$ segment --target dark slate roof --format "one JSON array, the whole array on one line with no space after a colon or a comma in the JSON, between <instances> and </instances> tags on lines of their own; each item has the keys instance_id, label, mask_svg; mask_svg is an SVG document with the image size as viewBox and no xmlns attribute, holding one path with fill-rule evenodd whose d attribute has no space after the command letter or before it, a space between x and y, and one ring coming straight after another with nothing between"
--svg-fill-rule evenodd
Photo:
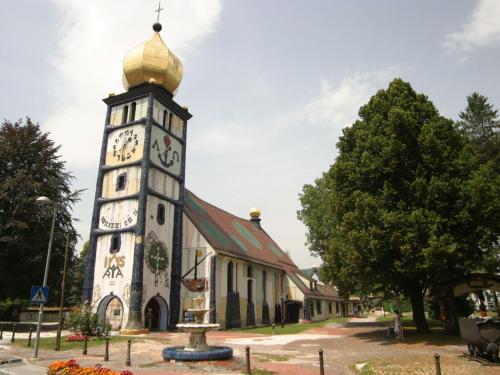
<instances>
[{"instance_id":1,"label":"dark slate roof","mask_svg":"<svg viewBox=\"0 0 500 375\"><path fill-rule=\"evenodd\" d=\"M311 282L315 281L312 277L303 272L303 270L295 269L287 269L287 274L302 292L306 296L309 298L314 298L342 300L337 291L333 286L327 284L323 284L319 282L316 283L316 289L311 291L309 283L307 286L299 277L299 275L304 278Z\"/></svg>"},{"instance_id":2,"label":"dark slate roof","mask_svg":"<svg viewBox=\"0 0 500 375\"><path fill-rule=\"evenodd\" d=\"M204 201L188 190L186 188L185 195L185 202L184 211L191 221L213 248L222 253L232 256L271 266L280 269L293 268L297 268L291 259L272 239L266 232L251 221L233 215Z\"/></svg>"},{"instance_id":3,"label":"dark slate roof","mask_svg":"<svg viewBox=\"0 0 500 375\"><path fill-rule=\"evenodd\" d=\"M185 190L184 211L193 224L213 248L219 252L227 255L276 268L285 271L292 281L306 296L314 298L331 298L340 299L334 287L318 284L316 291L311 291L308 285L301 280L298 275L308 280L313 279L302 272L291 259L266 232L252 221L235 216L211 204L204 201L187 189Z\"/></svg>"},{"instance_id":4,"label":"dark slate roof","mask_svg":"<svg viewBox=\"0 0 500 375\"><path fill-rule=\"evenodd\" d=\"M315 271L315 269L313 268L309 268L307 269L301 269L302 274L303 273L309 277L314 277Z\"/></svg>"}]
</instances>

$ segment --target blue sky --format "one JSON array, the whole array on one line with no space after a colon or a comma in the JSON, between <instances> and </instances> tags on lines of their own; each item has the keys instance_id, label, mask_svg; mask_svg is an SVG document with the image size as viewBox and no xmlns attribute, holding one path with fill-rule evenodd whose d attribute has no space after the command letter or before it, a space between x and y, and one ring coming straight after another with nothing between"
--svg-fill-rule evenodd
<instances>
[{"instance_id":1,"label":"blue sky","mask_svg":"<svg viewBox=\"0 0 500 375\"><path fill-rule=\"evenodd\" d=\"M428 94L443 115L456 119L469 93L478 91L487 96L497 108L500 103L498 64L500 52L500 0L469 1L455 0L429 1L325 1L163 0L162 38L184 63L184 77L175 100L188 107L194 116L189 122L186 186L202 198L241 217L248 217L249 207L262 208L262 225L301 267L320 263L309 255L305 243L305 228L295 217L299 208L298 195L303 185L312 182L332 164L337 154L335 145L342 128L349 126L356 119L358 108L396 76L409 81L417 91ZM0 26L2 68L0 72L0 117L12 120L27 116L39 122L62 147L61 154L76 177L75 188L87 188L82 201L75 209L75 216L82 220L77 225L82 238L88 238L105 107L101 100L110 92L121 93L122 59L127 50L149 38L157 1L65 0L40 1L6 0L3 4L4 19Z\"/></svg>"}]
</instances>

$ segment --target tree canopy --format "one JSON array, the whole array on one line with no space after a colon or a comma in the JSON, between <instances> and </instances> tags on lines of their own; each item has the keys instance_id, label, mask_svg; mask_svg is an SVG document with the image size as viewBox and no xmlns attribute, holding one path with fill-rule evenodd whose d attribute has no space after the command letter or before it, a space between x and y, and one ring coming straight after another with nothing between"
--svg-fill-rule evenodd
<instances>
[{"instance_id":1,"label":"tree canopy","mask_svg":"<svg viewBox=\"0 0 500 375\"><path fill-rule=\"evenodd\" d=\"M300 196L302 208L297 214L308 228L308 244L312 252L321 256L323 261L323 276L339 287L341 293L370 292L404 293L410 299L418 332L428 331L423 308L423 297L428 288L469 272L482 261L496 242L500 208L500 182L491 167L479 165L466 137L458 130L453 121L442 116L427 96L415 92L409 83L396 78L387 89L378 91L359 111L359 119L352 126L345 129L337 144L339 154L333 165L312 185L305 185Z\"/></svg>"},{"instance_id":2,"label":"tree canopy","mask_svg":"<svg viewBox=\"0 0 500 375\"><path fill-rule=\"evenodd\" d=\"M31 285L42 285L53 210L36 202L36 197L45 196L57 203L57 216L48 285L51 289L50 301L55 302L58 298L67 234L72 250L77 238L77 234L71 219L72 205L78 201L78 192L71 191L72 174L65 169L65 163L58 154L59 149L49 137L48 133L42 133L39 125L34 123L29 118L24 121L20 120L13 123L5 120L0 128L0 299L11 298L28 299ZM74 259L71 251L70 265Z\"/></svg>"},{"instance_id":3,"label":"tree canopy","mask_svg":"<svg viewBox=\"0 0 500 375\"><path fill-rule=\"evenodd\" d=\"M481 163L486 163L490 162L498 174L500 170L500 121L498 118L498 110L494 109L493 105L489 103L487 97L475 92L467 97L467 104L465 110L460 112L459 116L460 120L456 123L462 131L467 135L471 142L471 144Z\"/></svg>"}]
</instances>

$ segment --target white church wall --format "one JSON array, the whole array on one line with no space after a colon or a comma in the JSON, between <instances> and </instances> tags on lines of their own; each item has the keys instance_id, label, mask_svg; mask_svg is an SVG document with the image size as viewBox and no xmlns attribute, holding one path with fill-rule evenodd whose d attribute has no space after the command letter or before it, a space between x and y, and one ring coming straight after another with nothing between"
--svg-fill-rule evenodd
<instances>
[{"instance_id":1,"label":"white church wall","mask_svg":"<svg viewBox=\"0 0 500 375\"><path fill-rule=\"evenodd\" d=\"M162 172L155 168L150 168L148 175L148 186L153 190L174 200L179 200L179 192L180 186L179 182L172 177Z\"/></svg>"},{"instance_id":2,"label":"white church wall","mask_svg":"<svg viewBox=\"0 0 500 375\"><path fill-rule=\"evenodd\" d=\"M183 139L184 127L184 121L170 111L158 101L155 98L153 108L153 117L156 122L160 125L170 130L173 134L179 138Z\"/></svg>"},{"instance_id":3,"label":"white church wall","mask_svg":"<svg viewBox=\"0 0 500 375\"><path fill-rule=\"evenodd\" d=\"M112 107L111 111L110 122L109 126L115 126L123 124L123 111L126 105L128 108L128 117L126 122L130 122L131 110L131 106L134 101L126 103ZM146 118L147 112L147 106L148 98L144 97L135 101L136 105L135 121Z\"/></svg>"},{"instance_id":4,"label":"white church wall","mask_svg":"<svg viewBox=\"0 0 500 375\"><path fill-rule=\"evenodd\" d=\"M171 128L171 132L178 137L182 139L183 138L184 128L184 122L182 119L175 115L174 116L173 114L172 119L170 126Z\"/></svg>"},{"instance_id":5,"label":"white church wall","mask_svg":"<svg viewBox=\"0 0 500 375\"><path fill-rule=\"evenodd\" d=\"M193 302L193 297L202 297L205 299L203 308L209 308L210 298L210 288L215 287L210 284L210 261L212 256L216 255L216 253L186 215L183 215L183 241L182 270L182 275L185 275L190 269L194 267L197 250L199 252L198 261L201 262L197 268L197 279L205 279L205 288L203 292L189 290L185 283L192 283L194 286L194 270L187 275L181 287L181 311L194 307ZM208 321L208 313L204 318ZM204 257L205 259L201 261Z\"/></svg>"},{"instance_id":6,"label":"white church wall","mask_svg":"<svg viewBox=\"0 0 500 375\"><path fill-rule=\"evenodd\" d=\"M170 296L170 270L172 258L174 211L175 206L167 201L163 200L151 195L147 195L144 247L143 281L143 320L145 307L151 298L158 295L162 297L168 305ZM163 223L158 221L158 207L160 203L164 208L164 219Z\"/></svg>"},{"instance_id":7,"label":"white church wall","mask_svg":"<svg viewBox=\"0 0 500 375\"><path fill-rule=\"evenodd\" d=\"M127 322L130 297L130 290L133 261L133 257L135 242L135 234L131 232L120 233L120 248L118 252L111 253L111 242L112 234L101 235L98 239L97 243L92 302L94 309L97 309L100 303L103 299L111 294L119 298L123 305L123 323Z\"/></svg>"},{"instance_id":8,"label":"white church wall","mask_svg":"<svg viewBox=\"0 0 500 375\"><path fill-rule=\"evenodd\" d=\"M116 169L106 173L103 178L103 182L102 197L105 198L125 197L134 194L138 192L140 187L141 169L139 166L135 166L131 167L128 167ZM125 186L122 190L117 190L117 186L118 176L122 175L126 174L125 182Z\"/></svg>"}]
</instances>

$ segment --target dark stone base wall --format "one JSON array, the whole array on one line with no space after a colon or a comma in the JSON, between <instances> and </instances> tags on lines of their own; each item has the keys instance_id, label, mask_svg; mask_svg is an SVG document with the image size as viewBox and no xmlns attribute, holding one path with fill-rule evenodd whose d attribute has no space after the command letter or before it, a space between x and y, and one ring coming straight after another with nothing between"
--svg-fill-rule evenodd
<instances>
[{"instance_id":1,"label":"dark stone base wall","mask_svg":"<svg viewBox=\"0 0 500 375\"><path fill-rule=\"evenodd\" d=\"M246 318L246 326L254 326L255 324L255 309L254 304L253 302L249 302L247 305Z\"/></svg>"},{"instance_id":2,"label":"dark stone base wall","mask_svg":"<svg viewBox=\"0 0 500 375\"><path fill-rule=\"evenodd\" d=\"M229 292L227 296L226 313L226 329L235 328L241 328L241 323L240 307L239 292Z\"/></svg>"},{"instance_id":3,"label":"dark stone base wall","mask_svg":"<svg viewBox=\"0 0 500 375\"><path fill-rule=\"evenodd\" d=\"M270 320L269 307L267 303L264 303L262 306L262 324L266 324L264 325L270 324Z\"/></svg>"},{"instance_id":4,"label":"dark stone base wall","mask_svg":"<svg viewBox=\"0 0 500 375\"><path fill-rule=\"evenodd\" d=\"M280 304L276 304L275 306L275 310L274 323L276 324L280 324L282 319L281 308Z\"/></svg>"}]
</instances>

